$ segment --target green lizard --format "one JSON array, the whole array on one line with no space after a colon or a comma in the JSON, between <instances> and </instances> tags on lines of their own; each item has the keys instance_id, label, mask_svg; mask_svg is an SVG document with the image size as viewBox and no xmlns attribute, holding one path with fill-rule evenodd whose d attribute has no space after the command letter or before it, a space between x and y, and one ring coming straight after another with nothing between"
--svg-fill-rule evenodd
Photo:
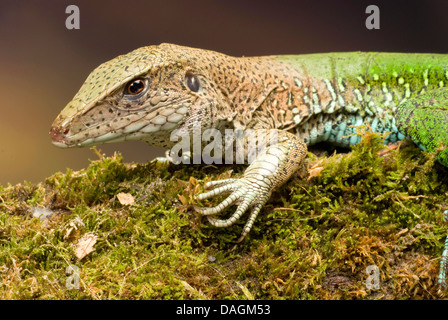
<instances>
[{"instance_id":1,"label":"green lizard","mask_svg":"<svg viewBox=\"0 0 448 320\"><path fill-rule=\"evenodd\" d=\"M256 134L263 130L274 143L268 144L248 167L241 178L210 182L204 185L208 192L198 195L199 200L227 193L231 194L216 207L199 209L215 227L229 227L250 209L250 214L239 241L249 232L257 216L274 189L284 184L299 167L306 156L307 146L324 140L340 146L349 146L359 142L359 137L353 134L356 126L367 124L376 132L390 132L385 142L393 142L409 137L424 150L434 151L442 144L448 144L447 128L448 116L446 101L448 97L448 55L357 52L301 55L294 56L232 57L220 53L168 44L156 46L143 47L102 64L90 74L80 90L54 121L50 132L54 145L61 147L80 147L127 140L141 140L149 144L170 149L176 144L170 136L175 129L183 135L192 135L194 130L201 132L213 128L224 133L226 129L250 130ZM444 284L448 250L446 246L441 260L440 283ZM237 205L235 212L227 219L220 219L216 216L232 205ZM438 154L438 160L448 167L448 154L446 149ZM246 142L243 151L246 156L249 149Z\"/></svg>"}]
</instances>

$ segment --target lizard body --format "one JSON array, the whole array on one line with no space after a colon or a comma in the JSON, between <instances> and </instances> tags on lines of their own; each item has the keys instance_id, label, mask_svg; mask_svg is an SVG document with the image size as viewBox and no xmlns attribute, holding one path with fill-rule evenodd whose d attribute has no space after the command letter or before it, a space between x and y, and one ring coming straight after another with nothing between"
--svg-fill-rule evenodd
<instances>
[{"instance_id":1,"label":"lizard body","mask_svg":"<svg viewBox=\"0 0 448 320\"><path fill-rule=\"evenodd\" d=\"M307 146L324 140L340 146L349 146L359 142L359 137L353 134L356 126L368 123L375 132L390 132L385 142L394 142L408 136L423 149L433 152L441 143L448 143L446 107L448 79L448 55L360 52L300 55L296 56L232 57L216 52L167 44L144 47L118 57L101 65L90 74L80 90L55 120L50 133L54 144L60 147L88 146L124 140L141 140L151 145L170 148L176 143L169 138L174 129L185 135L191 135L196 130L216 129L223 132L227 129L250 130L255 133L265 131L269 141L277 141L265 148L265 153L258 155L245 171L242 178L210 182L204 187L213 189L197 196L200 200L230 192L230 196L215 207L199 209L217 227L229 227L249 209L251 213L239 241L249 232L258 214L274 189L282 185L299 167L306 155ZM233 204L237 205L236 211L227 219L219 219L215 216ZM448 157L444 150L437 156L440 162L448 167ZM244 150L245 155L249 152L246 144Z\"/></svg>"}]
</instances>

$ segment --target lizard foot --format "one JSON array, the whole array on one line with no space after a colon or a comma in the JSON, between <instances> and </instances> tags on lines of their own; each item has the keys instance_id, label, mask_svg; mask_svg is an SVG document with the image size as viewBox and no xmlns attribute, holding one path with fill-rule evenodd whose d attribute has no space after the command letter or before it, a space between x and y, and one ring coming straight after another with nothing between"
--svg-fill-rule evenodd
<instances>
[{"instance_id":1,"label":"lizard foot","mask_svg":"<svg viewBox=\"0 0 448 320\"><path fill-rule=\"evenodd\" d=\"M231 194L218 205L214 207L197 209L198 212L207 216L209 222L216 227L227 227L232 225L251 207L251 213L240 237L236 242L241 242L249 232L258 214L266 202L269 198L270 194L268 185L257 179L248 177L244 177L239 179L230 179L208 182L205 186L206 189L213 189L205 193L200 194L196 197L201 200L227 193ZM223 220L212 217L234 204L239 205L230 218Z\"/></svg>"}]
</instances>

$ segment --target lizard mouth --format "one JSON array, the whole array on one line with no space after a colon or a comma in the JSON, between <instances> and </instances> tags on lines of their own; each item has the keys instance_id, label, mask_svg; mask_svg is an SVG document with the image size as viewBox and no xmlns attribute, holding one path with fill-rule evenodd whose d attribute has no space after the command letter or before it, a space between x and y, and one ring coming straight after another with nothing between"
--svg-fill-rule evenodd
<instances>
[{"instance_id":1,"label":"lizard mouth","mask_svg":"<svg viewBox=\"0 0 448 320\"><path fill-rule=\"evenodd\" d=\"M54 145L61 148L68 148L69 146L69 144L67 140L66 135L67 134L69 130L67 129L66 128L63 132L59 127L53 126L50 131L50 136L52 140L53 145Z\"/></svg>"},{"instance_id":2,"label":"lizard mouth","mask_svg":"<svg viewBox=\"0 0 448 320\"><path fill-rule=\"evenodd\" d=\"M50 135L53 145L60 148L85 147L128 140L139 140L153 136L163 135L171 131L180 124L188 111L188 108L191 102L190 99L176 99L145 112L124 117L120 120L127 118L126 122L117 122L118 118L95 124L85 128L83 123L87 122L86 116L80 118L74 117L64 118L60 116L55 120L50 130ZM82 130L78 129L82 126Z\"/></svg>"},{"instance_id":3,"label":"lizard mouth","mask_svg":"<svg viewBox=\"0 0 448 320\"><path fill-rule=\"evenodd\" d=\"M113 143L128 140L140 140L144 138L166 134L170 130L166 130L171 126L176 127L177 123L154 124L147 120L142 120L140 119L128 124L128 125L111 129L107 132L99 134L88 130L85 130L74 133L72 131L70 125L53 125L50 130L50 135L53 145L60 148L87 147L108 143ZM104 123L100 125L105 125Z\"/></svg>"},{"instance_id":4,"label":"lizard mouth","mask_svg":"<svg viewBox=\"0 0 448 320\"><path fill-rule=\"evenodd\" d=\"M84 139L73 139L73 135L72 137L67 129L63 131L59 128L55 126L50 129L50 135L52 140L52 144L60 148L85 147L97 145L105 143L119 142L127 139L128 135L124 134L121 132L111 132L95 137L88 138Z\"/></svg>"}]
</instances>

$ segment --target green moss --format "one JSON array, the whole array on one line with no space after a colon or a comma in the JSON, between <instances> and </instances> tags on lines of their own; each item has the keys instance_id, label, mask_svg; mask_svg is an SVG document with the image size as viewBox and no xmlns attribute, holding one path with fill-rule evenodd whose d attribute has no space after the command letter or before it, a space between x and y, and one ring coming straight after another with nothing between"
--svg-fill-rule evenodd
<instances>
[{"instance_id":1,"label":"green moss","mask_svg":"<svg viewBox=\"0 0 448 320\"><path fill-rule=\"evenodd\" d=\"M235 244L245 223L245 218L229 228L214 228L193 209L195 205L213 206L220 200L196 201L194 195L203 191L204 182L242 175L245 166L179 166L155 161L145 164L126 164L118 154L91 162L87 169L57 173L38 184L25 183L0 188L0 298L5 299L378 299L441 298L443 293L438 292L437 279L439 260L447 230L442 221L442 212L446 209L447 185L447 169L437 163L435 154L424 153L408 142L380 157L379 152L385 149L383 137L363 129L361 142L349 153L318 157L310 153L307 165L322 168L309 177L304 169L273 194L257 220L249 236L240 244ZM93 251L81 260L75 256L74 247L87 232L98 236ZM373 264L378 266L381 279L380 290L366 289L366 267ZM80 273L80 289L66 289L68 265L78 266ZM30 212L33 207L46 207L54 213L47 219L32 218ZM117 196L121 192L131 194L136 202L132 205L122 205Z\"/></svg>"}]
</instances>

